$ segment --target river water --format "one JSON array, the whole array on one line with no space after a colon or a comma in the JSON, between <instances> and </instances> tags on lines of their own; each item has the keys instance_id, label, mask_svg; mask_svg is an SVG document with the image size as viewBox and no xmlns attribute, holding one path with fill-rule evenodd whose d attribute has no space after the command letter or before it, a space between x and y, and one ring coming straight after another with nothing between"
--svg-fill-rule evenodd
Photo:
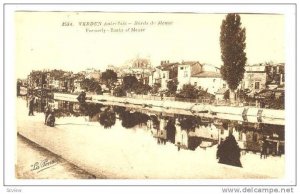
<instances>
[{"instance_id":1,"label":"river water","mask_svg":"<svg viewBox=\"0 0 300 194\"><path fill-rule=\"evenodd\" d=\"M232 133L241 151L246 152L260 153L264 142L267 146L266 155L281 156L284 152L284 133L284 126L254 122L245 122L222 119L202 117L190 115L174 114L161 112L149 111L142 108L137 108L118 106L112 106L101 104L82 104L64 101L54 101L52 105L56 113L56 117L81 116L88 116L90 122L97 122L105 128L114 128L117 120L122 123L123 130L134 129L138 127L151 132L152 136L157 142L157 144L165 144L169 142L177 146L178 150L183 149L194 150L198 148L204 148L211 147L224 141Z\"/></svg>"}]
</instances>

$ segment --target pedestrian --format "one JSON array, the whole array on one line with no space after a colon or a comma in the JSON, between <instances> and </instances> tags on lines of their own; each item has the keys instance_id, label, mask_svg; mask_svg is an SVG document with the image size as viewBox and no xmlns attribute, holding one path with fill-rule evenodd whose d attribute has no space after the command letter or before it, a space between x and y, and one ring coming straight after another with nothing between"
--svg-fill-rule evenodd
<instances>
[{"instance_id":1,"label":"pedestrian","mask_svg":"<svg viewBox=\"0 0 300 194\"><path fill-rule=\"evenodd\" d=\"M180 142L177 142L178 151L180 151L180 146L181 148Z\"/></svg>"},{"instance_id":2,"label":"pedestrian","mask_svg":"<svg viewBox=\"0 0 300 194\"><path fill-rule=\"evenodd\" d=\"M86 93L83 91L82 91L77 98L78 101L80 101L78 102L82 104L85 103L86 99Z\"/></svg>"},{"instance_id":3,"label":"pedestrian","mask_svg":"<svg viewBox=\"0 0 300 194\"><path fill-rule=\"evenodd\" d=\"M44 114L45 112L45 119L44 124L46 124L47 120L48 117L51 112L51 107L48 105L50 104L46 105L45 110Z\"/></svg>"},{"instance_id":4,"label":"pedestrian","mask_svg":"<svg viewBox=\"0 0 300 194\"><path fill-rule=\"evenodd\" d=\"M162 92L160 95L161 96L161 100L163 100L164 96Z\"/></svg>"},{"instance_id":5,"label":"pedestrian","mask_svg":"<svg viewBox=\"0 0 300 194\"><path fill-rule=\"evenodd\" d=\"M47 118L46 123L47 126L54 127L55 123L55 118L54 111L51 111Z\"/></svg>"},{"instance_id":6,"label":"pedestrian","mask_svg":"<svg viewBox=\"0 0 300 194\"><path fill-rule=\"evenodd\" d=\"M30 116L34 116L34 112L33 114L34 108L34 102L35 98L33 97L32 97L29 102L29 114L28 115Z\"/></svg>"}]
</instances>

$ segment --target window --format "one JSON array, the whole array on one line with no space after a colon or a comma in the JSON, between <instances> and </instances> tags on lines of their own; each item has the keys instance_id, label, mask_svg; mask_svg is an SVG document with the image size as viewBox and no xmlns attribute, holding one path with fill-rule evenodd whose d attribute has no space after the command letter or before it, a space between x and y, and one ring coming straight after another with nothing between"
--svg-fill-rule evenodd
<instances>
[{"instance_id":1,"label":"window","mask_svg":"<svg viewBox=\"0 0 300 194\"><path fill-rule=\"evenodd\" d=\"M257 134L255 132L253 135L253 142L257 142L258 138Z\"/></svg>"},{"instance_id":2,"label":"window","mask_svg":"<svg viewBox=\"0 0 300 194\"><path fill-rule=\"evenodd\" d=\"M255 82L255 89L259 89L260 87L260 82Z\"/></svg>"},{"instance_id":3,"label":"window","mask_svg":"<svg viewBox=\"0 0 300 194\"><path fill-rule=\"evenodd\" d=\"M188 77L188 72L186 71L184 71L184 77Z\"/></svg>"},{"instance_id":4,"label":"window","mask_svg":"<svg viewBox=\"0 0 300 194\"><path fill-rule=\"evenodd\" d=\"M165 73L163 73L163 78L165 78Z\"/></svg>"},{"instance_id":5,"label":"window","mask_svg":"<svg viewBox=\"0 0 300 194\"><path fill-rule=\"evenodd\" d=\"M194 82L194 86L197 86L197 82Z\"/></svg>"},{"instance_id":6,"label":"window","mask_svg":"<svg viewBox=\"0 0 300 194\"><path fill-rule=\"evenodd\" d=\"M185 68L181 67L180 66L180 70L183 70Z\"/></svg>"},{"instance_id":7,"label":"window","mask_svg":"<svg viewBox=\"0 0 300 194\"><path fill-rule=\"evenodd\" d=\"M223 84L223 88L226 88L226 84Z\"/></svg>"}]
</instances>

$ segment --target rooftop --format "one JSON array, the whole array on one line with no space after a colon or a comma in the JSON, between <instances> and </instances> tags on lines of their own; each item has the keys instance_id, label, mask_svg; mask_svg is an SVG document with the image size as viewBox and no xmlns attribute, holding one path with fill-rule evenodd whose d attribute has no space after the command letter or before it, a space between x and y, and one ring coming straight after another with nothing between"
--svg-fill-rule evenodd
<instances>
[{"instance_id":1,"label":"rooftop","mask_svg":"<svg viewBox=\"0 0 300 194\"><path fill-rule=\"evenodd\" d=\"M192 66L198 64L200 64L199 61L184 61L180 64L183 65L188 65Z\"/></svg>"},{"instance_id":2,"label":"rooftop","mask_svg":"<svg viewBox=\"0 0 300 194\"><path fill-rule=\"evenodd\" d=\"M221 74L217 72L207 71L206 71L192 75L192 77L207 78L221 78Z\"/></svg>"}]
</instances>

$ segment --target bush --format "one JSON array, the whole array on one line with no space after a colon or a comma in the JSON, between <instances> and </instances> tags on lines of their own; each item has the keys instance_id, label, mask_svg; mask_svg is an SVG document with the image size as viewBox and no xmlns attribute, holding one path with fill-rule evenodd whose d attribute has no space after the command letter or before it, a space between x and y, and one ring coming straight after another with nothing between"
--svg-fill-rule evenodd
<instances>
[{"instance_id":1,"label":"bush","mask_svg":"<svg viewBox=\"0 0 300 194\"><path fill-rule=\"evenodd\" d=\"M126 96L126 90L122 87L124 86L119 86L115 88L113 92L114 96L118 96L118 97L122 96Z\"/></svg>"}]
</instances>

